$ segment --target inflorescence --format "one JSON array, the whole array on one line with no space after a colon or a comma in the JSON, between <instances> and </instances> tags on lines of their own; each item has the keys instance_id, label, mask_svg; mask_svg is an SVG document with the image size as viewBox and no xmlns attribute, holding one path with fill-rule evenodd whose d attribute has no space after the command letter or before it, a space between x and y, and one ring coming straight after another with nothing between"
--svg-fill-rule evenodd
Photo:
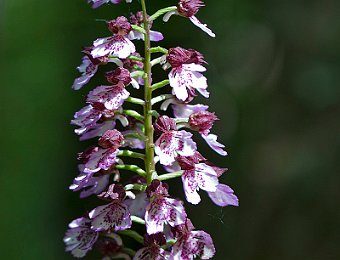
<instances>
[{"instance_id":1,"label":"inflorescence","mask_svg":"<svg viewBox=\"0 0 340 260\"><path fill-rule=\"evenodd\" d=\"M84 48L82 63L78 68L81 76L74 81L73 90L80 90L96 73L99 67L110 63L117 68L105 73L107 84L98 86L89 92L86 98L86 106L77 111L71 123L77 127L75 133L80 136L80 140L97 139L97 144L78 154L80 174L75 178L69 189L80 192L80 197L85 198L95 194L103 203L70 223L64 238L66 249L76 257L84 257L90 249L95 248L103 254L103 259L157 259L190 260L196 258L209 259L214 256L215 250L211 236L204 231L196 230L187 215L182 201L171 197L166 179L181 178L186 199L190 204L199 204L201 200L198 190L204 190L215 204L222 207L230 205L238 206L238 199L230 187L219 182L219 178L227 169L215 166L199 153L191 131L197 132L214 151L223 156L227 155L224 145L217 141L217 136L209 132L218 118L213 112L208 112L208 106L200 104L190 104L198 92L205 98L209 97L207 79L203 74L206 70L204 56L196 50L177 47L166 49L162 47L151 47L150 42L158 42L163 40L163 33L151 30L152 24L161 15L166 23L173 14L187 18L211 37L215 37L214 33L194 16L204 4L201 0L179 0L177 5L159 10L149 17L147 13L145 0L141 0L142 10L128 17L120 16L106 23L111 36L95 40L92 46ZM169 70L168 79L153 84L151 70L157 64L165 70ZM140 248L132 249L125 246L122 240L126 236L134 239L140 243ZM95 8L108 3L118 4L123 0L87 0ZM144 57L137 52L133 40L144 40ZM160 110L166 111L171 107L173 117L162 115L152 107L160 102ZM169 85L172 89L172 94L152 95L159 89ZM132 97L129 91L131 87L143 91L143 98ZM145 225L144 236L137 232L134 225ZM159 174L156 170L156 164L162 165L165 173ZM126 158L136 160L136 164L124 164ZM128 108L128 106L139 107L141 112ZM150 59L155 53L158 57Z\"/></svg>"}]
</instances>

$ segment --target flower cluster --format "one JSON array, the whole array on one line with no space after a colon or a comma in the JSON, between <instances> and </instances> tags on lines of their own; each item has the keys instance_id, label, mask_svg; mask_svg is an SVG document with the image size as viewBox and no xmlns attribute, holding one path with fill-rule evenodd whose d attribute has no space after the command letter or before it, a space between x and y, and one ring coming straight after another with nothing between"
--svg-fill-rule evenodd
<instances>
[{"instance_id":1,"label":"flower cluster","mask_svg":"<svg viewBox=\"0 0 340 260\"><path fill-rule=\"evenodd\" d=\"M103 259L151 259L191 260L196 258L209 259L215 255L215 249L211 236L204 231L195 229L185 210L184 202L171 196L166 180L181 177L187 203L198 204L201 200L199 191L204 190L215 204L222 207L230 205L238 206L238 199L231 188L225 184L220 183L220 178L227 169L216 166L205 158L199 151L192 132L197 132L216 153L226 157L225 146L217 141L217 135L210 133L215 121L219 120L215 113L208 111L208 106L201 104L190 104L199 93L207 99L209 96L207 80L204 75L206 63L202 54L196 50L177 47L166 49L162 47L151 47L150 41L158 42L164 39L162 33L151 30L153 22L162 15L165 22L174 14L185 17L211 36L216 36L206 25L201 23L195 16L204 3L200 0L179 0L178 5L159 10L150 16L147 14L145 0L141 0L142 9L129 17L120 16L106 23L110 36L95 40L90 47L84 48L82 62L78 69L82 75L74 80L72 88L77 91L84 87L98 71L99 66L110 64L111 70L105 72L106 84L97 86L88 92L85 98L86 105L74 114L74 119L70 122L76 126L75 132L81 140L96 139L96 144L78 154L79 166L79 174L70 186L71 191L80 192L80 198L95 196L103 203L71 222L64 238L67 251L77 258L84 257L93 247L103 254ZM160 65L165 71L169 70L167 79L156 83L152 83L152 66ZM118 4L123 0L87 0L95 8L109 3ZM131 237L141 244L137 249L128 248L124 241L125 236ZM143 40L145 49L143 57L137 52L133 40ZM152 95L159 89L169 85L172 89L171 94ZM143 91L143 99L131 96L131 88ZM162 115L152 107L161 101L160 108L173 116ZM145 225L145 234L141 235L134 230L136 225ZM152 54L158 54L157 58L151 59ZM133 164L127 163L134 159L138 161Z\"/></svg>"}]
</instances>

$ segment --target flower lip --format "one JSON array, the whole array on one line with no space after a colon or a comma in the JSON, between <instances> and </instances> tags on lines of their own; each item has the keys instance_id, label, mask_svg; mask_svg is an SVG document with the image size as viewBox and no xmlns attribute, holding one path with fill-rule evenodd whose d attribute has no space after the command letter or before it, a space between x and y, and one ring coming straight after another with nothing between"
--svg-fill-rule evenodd
<instances>
[{"instance_id":1,"label":"flower lip","mask_svg":"<svg viewBox=\"0 0 340 260\"><path fill-rule=\"evenodd\" d=\"M177 6L177 10L179 14L183 16L188 18L193 16L198 12L200 8L204 6L204 3L200 0L180 0Z\"/></svg>"},{"instance_id":2,"label":"flower lip","mask_svg":"<svg viewBox=\"0 0 340 260\"><path fill-rule=\"evenodd\" d=\"M118 130L114 129L112 130L107 130L102 136L99 140L99 145L103 148L113 148L117 149L121 146L122 142L124 139L124 137Z\"/></svg>"},{"instance_id":3,"label":"flower lip","mask_svg":"<svg viewBox=\"0 0 340 260\"><path fill-rule=\"evenodd\" d=\"M116 19L108 21L107 24L108 28L112 33L120 35L127 35L132 29L131 25L126 17L122 16L120 16L116 18Z\"/></svg>"},{"instance_id":4,"label":"flower lip","mask_svg":"<svg viewBox=\"0 0 340 260\"><path fill-rule=\"evenodd\" d=\"M192 64L190 63L201 64L206 63L202 54L199 52L195 50L191 49L185 49L180 47L176 47L174 48L170 48L168 53L166 57L168 61L173 68L175 67L179 67L184 64Z\"/></svg>"},{"instance_id":5,"label":"flower lip","mask_svg":"<svg viewBox=\"0 0 340 260\"><path fill-rule=\"evenodd\" d=\"M108 72L105 74L107 81L115 85L121 82L125 85L128 85L131 81L132 80L130 74L130 73L127 69L119 67L114 70L109 72Z\"/></svg>"}]
</instances>

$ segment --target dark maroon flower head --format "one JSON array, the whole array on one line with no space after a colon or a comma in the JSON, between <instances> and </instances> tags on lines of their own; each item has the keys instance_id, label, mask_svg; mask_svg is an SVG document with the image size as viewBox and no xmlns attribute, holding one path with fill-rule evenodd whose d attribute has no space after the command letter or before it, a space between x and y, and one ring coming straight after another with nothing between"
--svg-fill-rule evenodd
<instances>
[{"instance_id":1,"label":"dark maroon flower head","mask_svg":"<svg viewBox=\"0 0 340 260\"><path fill-rule=\"evenodd\" d=\"M164 115L159 117L154 124L154 126L155 130L161 133L163 132L167 132L172 130L176 130L176 122L173 120L175 119L169 118L170 117Z\"/></svg>"},{"instance_id":2,"label":"dark maroon flower head","mask_svg":"<svg viewBox=\"0 0 340 260\"><path fill-rule=\"evenodd\" d=\"M91 155L93 153L97 151L98 151L98 147L92 146L88 148L83 152L79 153L78 152L78 156L77 159L81 161L81 162L85 164L86 163L88 162L89 158Z\"/></svg>"},{"instance_id":3,"label":"dark maroon flower head","mask_svg":"<svg viewBox=\"0 0 340 260\"><path fill-rule=\"evenodd\" d=\"M168 188L169 188L167 184L162 182L158 180L153 180L151 184L147 187L146 191L147 195L149 198L153 196L154 195L161 195L168 196Z\"/></svg>"},{"instance_id":4,"label":"dark maroon flower head","mask_svg":"<svg viewBox=\"0 0 340 260\"><path fill-rule=\"evenodd\" d=\"M94 48L92 47L85 47L82 52L89 58L94 65L97 65L104 64L108 63L109 59L108 56L104 56L97 58L93 58L91 54L92 49Z\"/></svg>"},{"instance_id":5,"label":"dark maroon flower head","mask_svg":"<svg viewBox=\"0 0 340 260\"><path fill-rule=\"evenodd\" d=\"M176 47L174 48L170 48L166 58L167 58L167 60L173 68L175 67L179 67L184 64L188 64L192 63L199 64L205 63L203 55L199 52L195 50L191 49L185 49L180 47Z\"/></svg>"},{"instance_id":6,"label":"dark maroon flower head","mask_svg":"<svg viewBox=\"0 0 340 260\"><path fill-rule=\"evenodd\" d=\"M139 61L137 61L129 59L125 59L123 62L123 67L129 70L136 69L143 69L144 65L143 62ZM137 57L141 57L141 55L137 52L133 52L135 53L130 54Z\"/></svg>"},{"instance_id":7,"label":"dark maroon flower head","mask_svg":"<svg viewBox=\"0 0 340 260\"><path fill-rule=\"evenodd\" d=\"M122 16L120 16L116 18L116 19L108 21L107 24L108 28L112 33L120 35L127 35L132 29L131 25L126 17Z\"/></svg>"},{"instance_id":8,"label":"dark maroon flower head","mask_svg":"<svg viewBox=\"0 0 340 260\"><path fill-rule=\"evenodd\" d=\"M95 245L95 247L105 256L112 256L121 251L122 247L122 246L118 244L116 240L110 237L108 237L102 236L101 238L100 236Z\"/></svg>"},{"instance_id":9,"label":"dark maroon flower head","mask_svg":"<svg viewBox=\"0 0 340 260\"><path fill-rule=\"evenodd\" d=\"M138 25L139 26L143 24L143 12L141 11L139 11L135 14L131 14L130 19L130 23L136 25ZM149 21L149 26L151 29L152 25L152 21ZM149 15L147 15L147 19L149 19Z\"/></svg>"},{"instance_id":10,"label":"dark maroon flower head","mask_svg":"<svg viewBox=\"0 0 340 260\"><path fill-rule=\"evenodd\" d=\"M166 239L164 233L160 232L159 233L151 234L152 235L146 234L144 236L144 244L146 247L149 246L156 245L160 246L166 244Z\"/></svg>"},{"instance_id":11,"label":"dark maroon flower head","mask_svg":"<svg viewBox=\"0 0 340 260\"><path fill-rule=\"evenodd\" d=\"M103 192L97 196L107 199L116 200L122 201L125 197L126 193L125 194L125 190L123 186L119 184L111 184L108 189L107 191Z\"/></svg>"},{"instance_id":12,"label":"dark maroon flower head","mask_svg":"<svg viewBox=\"0 0 340 260\"><path fill-rule=\"evenodd\" d=\"M206 111L201 111L190 115L189 120L189 124L192 129L206 135L208 134L213 125L214 121L218 120L217 116L213 113Z\"/></svg>"},{"instance_id":13,"label":"dark maroon flower head","mask_svg":"<svg viewBox=\"0 0 340 260\"><path fill-rule=\"evenodd\" d=\"M113 148L118 149L121 145L124 139L124 137L118 130L114 129L112 130L107 130L102 136L99 140L99 145L103 148Z\"/></svg>"},{"instance_id":14,"label":"dark maroon flower head","mask_svg":"<svg viewBox=\"0 0 340 260\"><path fill-rule=\"evenodd\" d=\"M119 67L114 70L106 73L106 75L105 75L108 82L112 83L114 85L119 84L117 83L121 82L125 85L127 85L131 82L131 78L130 73L127 69Z\"/></svg>"},{"instance_id":15,"label":"dark maroon flower head","mask_svg":"<svg viewBox=\"0 0 340 260\"><path fill-rule=\"evenodd\" d=\"M204 6L204 3L200 0L180 0L177 6L177 10L179 14L183 16L188 18L193 16L198 12L200 8Z\"/></svg>"}]
</instances>

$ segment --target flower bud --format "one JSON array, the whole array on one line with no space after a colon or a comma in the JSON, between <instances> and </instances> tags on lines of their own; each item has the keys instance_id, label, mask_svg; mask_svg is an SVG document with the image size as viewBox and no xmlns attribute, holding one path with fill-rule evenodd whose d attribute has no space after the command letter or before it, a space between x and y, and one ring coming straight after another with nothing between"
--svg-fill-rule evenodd
<instances>
[{"instance_id":1,"label":"flower bud","mask_svg":"<svg viewBox=\"0 0 340 260\"><path fill-rule=\"evenodd\" d=\"M180 0L177 6L177 10L179 14L183 16L188 18L193 16L197 13L200 8L204 6L203 2L200 0Z\"/></svg>"},{"instance_id":2,"label":"flower bud","mask_svg":"<svg viewBox=\"0 0 340 260\"><path fill-rule=\"evenodd\" d=\"M116 19L108 21L107 24L108 28L112 33L120 35L127 35L132 29L131 25L126 17L122 16L120 16L116 18Z\"/></svg>"},{"instance_id":3,"label":"flower bud","mask_svg":"<svg viewBox=\"0 0 340 260\"><path fill-rule=\"evenodd\" d=\"M120 82L121 82L125 85L127 85L131 82L131 78L130 73L127 69L119 67L118 68L112 71L106 73L106 75L105 75L108 82L113 83L111 84L116 85Z\"/></svg>"},{"instance_id":4,"label":"flower bud","mask_svg":"<svg viewBox=\"0 0 340 260\"><path fill-rule=\"evenodd\" d=\"M215 114L207 111L201 111L197 113L195 113L190 115L189 120L189 124L192 129L198 131L203 134L207 135L212 127L214 122L214 121L218 120L218 119Z\"/></svg>"},{"instance_id":5,"label":"flower bud","mask_svg":"<svg viewBox=\"0 0 340 260\"><path fill-rule=\"evenodd\" d=\"M183 64L188 64L192 63L199 64L205 63L203 56L200 52L197 51L192 49L187 49L189 50L179 47L175 47L177 48L170 48L168 53L167 56L167 60L173 68L174 67L178 67L182 65Z\"/></svg>"},{"instance_id":6,"label":"flower bud","mask_svg":"<svg viewBox=\"0 0 340 260\"><path fill-rule=\"evenodd\" d=\"M117 130L113 129L115 130L110 130L106 131L103 135L99 140L99 145L103 148L116 148L116 149L121 146L122 142L124 139L123 135Z\"/></svg>"}]
</instances>

